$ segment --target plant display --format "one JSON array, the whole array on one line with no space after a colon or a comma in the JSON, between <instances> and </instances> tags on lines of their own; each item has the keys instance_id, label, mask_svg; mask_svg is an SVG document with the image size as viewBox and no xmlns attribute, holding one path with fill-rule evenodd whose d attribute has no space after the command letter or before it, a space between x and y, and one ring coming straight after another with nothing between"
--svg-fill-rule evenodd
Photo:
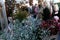
<instances>
[{"instance_id":1,"label":"plant display","mask_svg":"<svg viewBox=\"0 0 60 40\"><path fill-rule=\"evenodd\" d=\"M17 18L14 23L9 23L9 29L11 29L7 31L7 29L4 30L4 32L0 37L1 38L5 40L42 40L44 37L49 35L50 33L50 31L42 28L38 25L41 25L42 20L37 18L32 17L34 16L29 16L25 19L21 21L23 22L19 22L19 20Z\"/></svg>"}]
</instances>

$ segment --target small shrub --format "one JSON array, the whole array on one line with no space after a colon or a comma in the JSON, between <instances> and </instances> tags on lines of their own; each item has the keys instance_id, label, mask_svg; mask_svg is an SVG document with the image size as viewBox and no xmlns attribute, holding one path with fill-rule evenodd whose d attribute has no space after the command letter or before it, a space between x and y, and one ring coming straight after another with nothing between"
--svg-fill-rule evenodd
<instances>
[{"instance_id":1,"label":"small shrub","mask_svg":"<svg viewBox=\"0 0 60 40\"><path fill-rule=\"evenodd\" d=\"M19 10L18 11L15 15L15 19L18 19L20 22L24 19L26 19L28 12L27 12L24 10L25 11Z\"/></svg>"}]
</instances>

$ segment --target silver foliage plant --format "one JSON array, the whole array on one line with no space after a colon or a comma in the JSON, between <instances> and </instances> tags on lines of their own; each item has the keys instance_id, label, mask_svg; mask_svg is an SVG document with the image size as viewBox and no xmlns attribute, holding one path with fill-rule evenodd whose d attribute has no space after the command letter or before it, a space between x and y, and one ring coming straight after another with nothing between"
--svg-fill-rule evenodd
<instances>
[{"instance_id":1,"label":"silver foliage plant","mask_svg":"<svg viewBox=\"0 0 60 40\"><path fill-rule=\"evenodd\" d=\"M5 40L36 40L37 38L36 33L35 33L38 27L37 25L40 25L42 21L41 19L33 18L32 16L28 16L30 17L27 17L27 19L24 19L20 24L19 20L15 20L13 23L11 22L8 27L9 29L11 29L6 32L7 29L4 30L4 32L0 37L1 38ZM41 32L41 34L42 34L42 33ZM41 37L42 37L42 36L41 35Z\"/></svg>"}]
</instances>

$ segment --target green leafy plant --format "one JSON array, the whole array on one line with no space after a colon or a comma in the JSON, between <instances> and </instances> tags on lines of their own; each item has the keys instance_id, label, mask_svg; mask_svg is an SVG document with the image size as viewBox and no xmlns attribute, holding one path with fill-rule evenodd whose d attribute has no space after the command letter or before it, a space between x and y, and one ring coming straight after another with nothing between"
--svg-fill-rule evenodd
<instances>
[{"instance_id":1,"label":"green leafy plant","mask_svg":"<svg viewBox=\"0 0 60 40\"><path fill-rule=\"evenodd\" d=\"M15 15L15 19L17 19L21 22L24 18L25 20L28 14L28 12L24 10L25 11L19 10L18 11Z\"/></svg>"}]
</instances>

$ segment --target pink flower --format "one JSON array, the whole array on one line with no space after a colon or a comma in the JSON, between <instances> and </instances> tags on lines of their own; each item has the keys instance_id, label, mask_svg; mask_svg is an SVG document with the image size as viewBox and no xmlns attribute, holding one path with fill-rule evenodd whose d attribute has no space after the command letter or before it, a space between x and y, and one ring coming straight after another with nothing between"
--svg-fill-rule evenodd
<instances>
[{"instance_id":1,"label":"pink flower","mask_svg":"<svg viewBox=\"0 0 60 40\"><path fill-rule=\"evenodd\" d=\"M59 17L58 16L54 16L54 18L56 21L56 23L59 19Z\"/></svg>"}]
</instances>

